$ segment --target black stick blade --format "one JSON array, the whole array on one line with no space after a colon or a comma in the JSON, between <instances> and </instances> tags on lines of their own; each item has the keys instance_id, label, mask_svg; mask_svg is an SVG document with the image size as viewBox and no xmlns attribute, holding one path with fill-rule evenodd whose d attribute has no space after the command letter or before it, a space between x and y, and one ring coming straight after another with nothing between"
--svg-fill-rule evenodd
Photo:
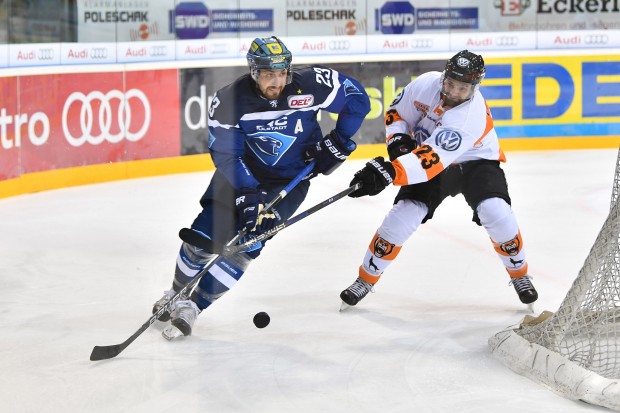
<instances>
[{"instance_id":1,"label":"black stick blade","mask_svg":"<svg viewBox=\"0 0 620 413\"><path fill-rule=\"evenodd\" d=\"M109 359L116 357L124 348L120 343L119 345L101 346L95 346L92 351L90 358L91 361L97 361Z\"/></svg>"}]
</instances>

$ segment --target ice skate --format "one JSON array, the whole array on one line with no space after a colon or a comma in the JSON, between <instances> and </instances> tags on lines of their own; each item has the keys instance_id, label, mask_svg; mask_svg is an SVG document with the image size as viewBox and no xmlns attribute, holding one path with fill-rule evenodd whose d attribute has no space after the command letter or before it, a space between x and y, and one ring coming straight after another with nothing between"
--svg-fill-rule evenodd
<instances>
[{"instance_id":1,"label":"ice skate","mask_svg":"<svg viewBox=\"0 0 620 413\"><path fill-rule=\"evenodd\" d=\"M516 278L511 278L510 284L512 284L519 297L520 301L525 304L527 304L529 309L533 310L532 304L538 299L538 295L536 290L531 282L531 276L526 275Z\"/></svg>"},{"instance_id":2,"label":"ice skate","mask_svg":"<svg viewBox=\"0 0 620 413\"><path fill-rule=\"evenodd\" d=\"M170 301L170 299L177 293L173 289L169 289L171 290L164 291L164 295L158 300L153 304L152 314L156 313L166 304ZM170 320L170 310L163 312L158 318L159 321L165 322Z\"/></svg>"},{"instance_id":3,"label":"ice skate","mask_svg":"<svg viewBox=\"0 0 620 413\"><path fill-rule=\"evenodd\" d=\"M178 329L182 335L187 336L191 335L193 325L201 311L192 300L184 300L176 302L174 309L171 314L171 327ZM166 328L162 334L165 338L170 340L170 337L178 336L174 330L170 328Z\"/></svg>"},{"instance_id":4,"label":"ice skate","mask_svg":"<svg viewBox=\"0 0 620 413\"><path fill-rule=\"evenodd\" d=\"M351 286L341 292L340 297L342 301L340 312L351 306L354 306L366 296L369 292L373 291L373 285L366 281L358 277Z\"/></svg>"},{"instance_id":5,"label":"ice skate","mask_svg":"<svg viewBox=\"0 0 620 413\"><path fill-rule=\"evenodd\" d=\"M168 325L162 332L162 337L169 341L171 341L181 336L183 336L183 334L178 328L173 325Z\"/></svg>"}]
</instances>

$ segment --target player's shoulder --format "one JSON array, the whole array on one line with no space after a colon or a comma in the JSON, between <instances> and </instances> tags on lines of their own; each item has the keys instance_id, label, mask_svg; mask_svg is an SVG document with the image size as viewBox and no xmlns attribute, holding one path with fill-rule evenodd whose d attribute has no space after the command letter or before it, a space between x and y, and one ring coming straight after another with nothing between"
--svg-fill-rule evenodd
<instances>
[{"instance_id":1,"label":"player's shoulder","mask_svg":"<svg viewBox=\"0 0 620 413\"><path fill-rule=\"evenodd\" d=\"M218 90L213 99L209 113L211 118L218 119L221 123L230 124L236 124L238 120L244 113L253 112L255 107L261 103L255 89L255 84L248 73L238 78L234 81Z\"/></svg>"},{"instance_id":2,"label":"player's shoulder","mask_svg":"<svg viewBox=\"0 0 620 413\"><path fill-rule=\"evenodd\" d=\"M439 82L442 74L442 72L434 71L429 71L431 72L426 72L420 75L412 81L412 85L413 84L417 86L422 86L433 85Z\"/></svg>"},{"instance_id":3,"label":"player's shoulder","mask_svg":"<svg viewBox=\"0 0 620 413\"><path fill-rule=\"evenodd\" d=\"M220 99L230 97L242 96L251 94L252 90L252 82L250 74L246 74L241 76L232 82L225 86L219 89L216 93Z\"/></svg>"},{"instance_id":4,"label":"player's shoulder","mask_svg":"<svg viewBox=\"0 0 620 413\"><path fill-rule=\"evenodd\" d=\"M473 129L477 129L486 125L487 109L484 99L478 90L473 98L447 111L442 118L444 126L449 126L466 130Z\"/></svg>"}]
</instances>

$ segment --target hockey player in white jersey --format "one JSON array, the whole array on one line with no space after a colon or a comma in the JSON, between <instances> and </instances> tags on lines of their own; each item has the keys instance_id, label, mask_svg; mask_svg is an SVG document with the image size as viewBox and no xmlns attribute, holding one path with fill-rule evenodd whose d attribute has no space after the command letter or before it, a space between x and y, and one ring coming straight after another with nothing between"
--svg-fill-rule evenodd
<instances>
[{"instance_id":1,"label":"hockey player in white jersey","mask_svg":"<svg viewBox=\"0 0 620 413\"><path fill-rule=\"evenodd\" d=\"M393 206L374 235L366 252L356 281L340 294L345 307L355 305L371 291L391 262L398 256L404 243L423 223L432 218L435 210L446 197L462 194L473 211L473 221L485 228L521 302L531 304L539 297L531 281L519 226L511 208L511 202L504 173L499 162L505 162L505 156L500 147L490 110L479 90L479 86L485 75L484 61L480 55L464 50L448 59L444 72L427 72L409 83L395 99L385 114L386 141L390 162L378 156L354 175L351 185L362 182L362 188L352 193L351 198L377 194L390 184L401 186Z\"/></svg>"},{"instance_id":2,"label":"hockey player in white jersey","mask_svg":"<svg viewBox=\"0 0 620 413\"><path fill-rule=\"evenodd\" d=\"M206 191L200 200L201 210L190 227L199 234L220 244L226 244L243 229L250 231L249 235L263 233L290 218L305 198L310 186L310 179L320 174L328 175L346 159L357 146L352 139L370 110L368 95L358 81L330 68L317 65L293 70L291 53L279 38L257 38L251 43L247 56L250 72L217 91L209 108L209 148L216 170ZM172 327L164 329L164 337L171 338L179 334L190 335L198 315L232 288L264 247L264 241L231 257L220 257L184 242L178 254L172 287L153 305L153 314L163 307L212 260L216 258L191 295L175 302L171 312L165 312L158 318L162 321L171 320ZM307 167L312 160L316 162L311 174L294 187L266 216L259 214L262 208ZM339 114L335 128L326 134L322 132L317 119L319 110Z\"/></svg>"}]
</instances>

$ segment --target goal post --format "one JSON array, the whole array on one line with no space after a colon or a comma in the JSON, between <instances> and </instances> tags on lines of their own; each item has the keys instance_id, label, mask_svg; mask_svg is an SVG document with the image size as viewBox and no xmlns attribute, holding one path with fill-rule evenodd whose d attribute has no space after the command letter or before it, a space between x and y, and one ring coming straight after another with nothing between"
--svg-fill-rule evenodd
<instances>
[{"instance_id":1,"label":"goal post","mask_svg":"<svg viewBox=\"0 0 620 413\"><path fill-rule=\"evenodd\" d=\"M492 336L488 341L492 354L515 372L525 376L559 394L569 399L578 400L620 411L620 205L618 201L620 190L620 149L616 164L610 211L578 275L556 313L545 312L536 318L527 317L517 326L511 327Z\"/></svg>"}]
</instances>

